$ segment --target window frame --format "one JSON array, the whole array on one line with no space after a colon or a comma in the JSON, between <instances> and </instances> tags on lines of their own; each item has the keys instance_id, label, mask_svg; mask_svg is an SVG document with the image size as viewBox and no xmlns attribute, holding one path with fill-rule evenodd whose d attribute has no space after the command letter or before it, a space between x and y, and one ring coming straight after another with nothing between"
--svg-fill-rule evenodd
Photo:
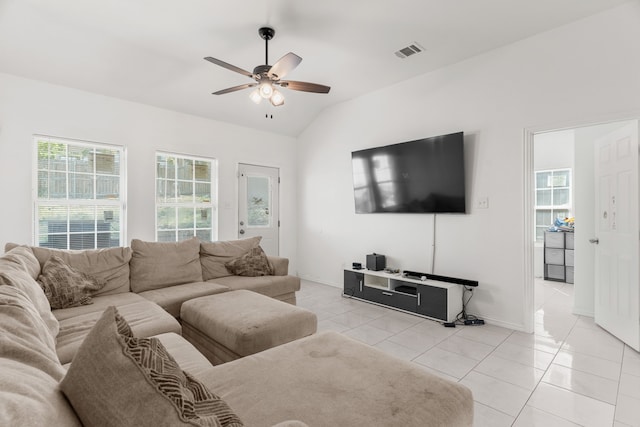
<instances>
[{"instance_id":1,"label":"window frame","mask_svg":"<svg viewBox=\"0 0 640 427\"><path fill-rule=\"evenodd\" d=\"M33 134L32 138L33 144L32 180L32 246L40 247L40 236L44 234L50 235L66 235L66 249L72 248L72 235L85 235L93 232L95 236L93 249L98 249L110 247L124 246L127 236L127 152L126 147L116 144L106 143L40 134ZM108 205L119 211L119 226L117 231L119 235L118 245L100 246L98 237L100 233L96 222L92 230L72 231L70 212L66 214L67 225L65 232L55 233L40 233L40 207L50 205L68 208L72 206L89 206L98 207ZM102 150L113 150L118 152L120 158L118 175L112 175L118 177L118 199L102 198L97 198L97 176L108 176L109 174L102 174L97 172L97 162L94 157L92 173L71 171L69 167L69 147L80 148L89 148L95 151ZM41 142L65 145L66 153L65 169L58 172L64 172L66 181L66 198L51 198L49 193L46 198L41 198L39 192L40 177L39 146ZM71 174L81 175L85 174L93 176L93 199L71 198L71 188L68 183ZM96 214L93 221L98 221ZM48 167L45 171L53 171ZM51 179L47 181L50 186Z\"/></svg>"},{"instance_id":2,"label":"window frame","mask_svg":"<svg viewBox=\"0 0 640 427\"><path fill-rule=\"evenodd\" d=\"M218 232L218 168L217 159L212 157L199 156L168 151L156 150L154 158L154 164L155 168L154 177L154 232L156 241L181 241L180 236L181 231L193 230L192 236L197 236L197 230L210 230L210 240L213 241L217 240ZM178 186L179 182L190 182L193 186L194 200L195 198L195 193L196 183L207 182L195 180L196 168L193 168L192 178L188 180L178 178L177 164L177 160L186 160L194 162L208 162L210 166L209 173L209 182L211 190L209 202L201 202L193 201L188 203L176 201L160 202L159 185L159 179L169 180L167 177L159 177L159 163L158 161L160 156L167 158L171 157L176 159L176 170L173 179L175 182L175 194L178 194ZM183 208L190 207L194 209L211 208L211 228L198 228L195 212L193 228L179 228L178 208ZM159 208L168 207L176 209L175 228L171 229L159 229ZM175 240L159 239L159 232L175 231Z\"/></svg>"},{"instance_id":3,"label":"window frame","mask_svg":"<svg viewBox=\"0 0 640 427\"><path fill-rule=\"evenodd\" d=\"M572 216L573 196L573 173L572 168L556 168L557 169L534 170L534 208L535 212L534 217L534 228L533 232L534 236L534 242L539 243L543 242L543 238L538 238L537 234L537 230L543 227L548 228L553 224L541 225L537 223L537 213L540 211L550 211L552 220L553 222L557 216L553 212L562 211L567 211L568 215ZM564 174L568 173L569 181L568 185L562 186L556 186L552 185L547 187L538 187L538 174L544 174L551 173L550 177L552 177L556 174L562 173ZM568 190L568 199L567 203L561 204L554 204L554 191L556 189L564 189ZM550 191L550 195L551 204L545 205L540 205L538 202L538 191L547 189Z\"/></svg>"}]
</instances>

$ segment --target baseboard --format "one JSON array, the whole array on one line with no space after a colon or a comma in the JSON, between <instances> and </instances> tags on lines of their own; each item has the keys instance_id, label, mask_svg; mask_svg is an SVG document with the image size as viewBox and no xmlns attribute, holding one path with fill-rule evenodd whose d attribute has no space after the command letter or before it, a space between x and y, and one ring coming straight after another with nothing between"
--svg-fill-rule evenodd
<instances>
[{"instance_id":1,"label":"baseboard","mask_svg":"<svg viewBox=\"0 0 640 427\"><path fill-rule=\"evenodd\" d=\"M473 314L485 321L485 324L492 325L526 333L530 333L533 331L527 331L523 324L517 324L509 322L506 322L495 319L477 314Z\"/></svg>"},{"instance_id":2,"label":"baseboard","mask_svg":"<svg viewBox=\"0 0 640 427\"><path fill-rule=\"evenodd\" d=\"M311 282L317 283L334 287L340 289L342 289L342 285L334 283L327 282L316 277L312 277L305 275L298 275L298 276L301 280L305 280Z\"/></svg>"},{"instance_id":3,"label":"baseboard","mask_svg":"<svg viewBox=\"0 0 640 427\"><path fill-rule=\"evenodd\" d=\"M578 307L573 307L572 313L578 315L582 316L589 317L593 318L595 313L594 314L593 310L589 310Z\"/></svg>"}]
</instances>

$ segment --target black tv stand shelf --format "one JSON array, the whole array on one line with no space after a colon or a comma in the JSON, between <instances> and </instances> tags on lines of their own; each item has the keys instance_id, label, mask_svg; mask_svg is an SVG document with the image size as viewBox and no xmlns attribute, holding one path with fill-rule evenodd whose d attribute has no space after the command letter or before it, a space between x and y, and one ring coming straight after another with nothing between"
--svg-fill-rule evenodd
<instances>
[{"instance_id":1,"label":"black tv stand shelf","mask_svg":"<svg viewBox=\"0 0 640 427\"><path fill-rule=\"evenodd\" d=\"M343 293L344 297L350 297L443 322L453 322L458 314L462 311L462 295L464 287L459 285L472 286L477 286L478 282L414 272L406 272L402 274L391 274L380 271L344 269L344 286ZM425 280L420 279L425 275Z\"/></svg>"}]
</instances>

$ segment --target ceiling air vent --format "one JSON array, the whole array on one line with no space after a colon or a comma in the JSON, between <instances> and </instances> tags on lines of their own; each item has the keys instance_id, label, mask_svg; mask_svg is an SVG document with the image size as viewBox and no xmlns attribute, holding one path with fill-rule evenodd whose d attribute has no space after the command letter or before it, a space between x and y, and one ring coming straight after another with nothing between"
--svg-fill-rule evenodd
<instances>
[{"instance_id":1,"label":"ceiling air vent","mask_svg":"<svg viewBox=\"0 0 640 427\"><path fill-rule=\"evenodd\" d=\"M408 46L401 49L395 52L395 55L403 59L413 55L424 51L424 48L416 42L413 42Z\"/></svg>"}]
</instances>

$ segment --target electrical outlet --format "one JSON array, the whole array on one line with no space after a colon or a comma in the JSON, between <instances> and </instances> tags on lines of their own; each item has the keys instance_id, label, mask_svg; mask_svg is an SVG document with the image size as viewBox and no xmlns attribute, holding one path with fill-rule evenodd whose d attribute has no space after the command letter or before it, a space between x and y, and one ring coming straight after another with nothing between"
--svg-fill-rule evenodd
<instances>
[{"instance_id":1,"label":"electrical outlet","mask_svg":"<svg viewBox=\"0 0 640 427\"><path fill-rule=\"evenodd\" d=\"M477 201L476 205L478 209L488 209L489 205L489 201L488 197L481 197L477 199Z\"/></svg>"}]
</instances>

